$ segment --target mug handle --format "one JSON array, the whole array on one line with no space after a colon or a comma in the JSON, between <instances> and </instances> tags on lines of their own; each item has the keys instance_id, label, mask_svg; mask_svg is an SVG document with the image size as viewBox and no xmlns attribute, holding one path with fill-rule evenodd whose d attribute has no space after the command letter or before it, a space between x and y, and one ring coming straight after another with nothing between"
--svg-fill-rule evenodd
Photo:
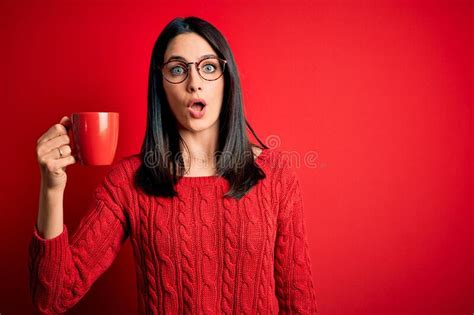
<instances>
[{"instance_id":1,"label":"mug handle","mask_svg":"<svg viewBox=\"0 0 474 315\"><path fill-rule=\"evenodd\" d=\"M66 127L70 141L69 145L71 148L71 154L76 160L77 162L77 155L75 142L73 128L73 115L70 115L70 125Z\"/></svg>"}]
</instances>

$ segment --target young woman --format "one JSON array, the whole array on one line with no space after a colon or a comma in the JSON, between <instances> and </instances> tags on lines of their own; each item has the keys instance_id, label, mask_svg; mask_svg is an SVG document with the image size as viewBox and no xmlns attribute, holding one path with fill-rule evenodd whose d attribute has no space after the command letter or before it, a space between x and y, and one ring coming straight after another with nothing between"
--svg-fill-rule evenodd
<instances>
[{"instance_id":1,"label":"young woman","mask_svg":"<svg viewBox=\"0 0 474 315\"><path fill-rule=\"evenodd\" d=\"M272 313L311 314L317 311L303 216L303 207L298 179L280 151L266 147L259 139L245 119L237 67L227 41L214 26L197 17L175 18L163 30L156 42L152 53L149 80L147 126L141 153L123 158L114 164L100 185L96 188L93 202L70 240L63 219L63 196L66 184L66 167L76 162L71 153L67 131L70 119L66 116L38 139L37 154L42 180L38 218L30 245L30 289L35 307L44 314L54 314L66 311L79 301L95 281L112 263L125 241L129 239L133 246L136 268L139 314L264 314ZM252 145L247 136L247 126L262 147Z\"/></svg>"}]
</instances>

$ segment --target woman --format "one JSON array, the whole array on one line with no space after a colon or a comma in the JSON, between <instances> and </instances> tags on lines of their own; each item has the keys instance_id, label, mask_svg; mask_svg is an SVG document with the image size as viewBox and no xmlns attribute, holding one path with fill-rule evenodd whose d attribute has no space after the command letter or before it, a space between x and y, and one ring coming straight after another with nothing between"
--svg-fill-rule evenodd
<instances>
[{"instance_id":1,"label":"woman","mask_svg":"<svg viewBox=\"0 0 474 315\"><path fill-rule=\"evenodd\" d=\"M175 18L165 28L157 39L152 53L149 81L147 129L140 154L126 157L113 165L105 178L95 191L94 200L70 241L63 220L63 195L66 184L66 167L76 162L70 148L67 133L69 118L65 117L38 139L37 154L42 176L39 213L30 246L30 289L34 304L43 314L54 314L66 311L80 300L99 276L110 266L125 241L129 238L134 250L138 288L140 314L205 314L240 313L250 314L279 312L309 314L317 311L303 218L303 208L298 180L280 151L265 147L245 120L237 68L227 41L214 26L197 17ZM262 147L250 144L245 127L250 129ZM276 294L278 306L272 302Z\"/></svg>"}]
</instances>

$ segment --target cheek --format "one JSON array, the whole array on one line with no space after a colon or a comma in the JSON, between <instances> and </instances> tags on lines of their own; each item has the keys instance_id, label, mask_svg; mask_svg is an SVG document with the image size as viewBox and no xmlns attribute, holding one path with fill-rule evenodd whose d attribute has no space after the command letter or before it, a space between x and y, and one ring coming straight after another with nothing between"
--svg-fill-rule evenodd
<instances>
[{"instance_id":1,"label":"cheek","mask_svg":"<svg viewBox=\"0 0 474 315\"><path fill-rule=\"evenodd\" d=\"M219 111L222 106L223 99L224 93L224 83L223 81L218 83L214 91L214 96L215 94L214 100L218 107L219 107Z\"/></svg>"},{"instance_id":2,"label":"cheek","mask_svg":"<svg viewBox=\"0 0 474 315\"><path fill-rule=\"evenodd\" d=\"M180 103L178 97L180 93L175 86L169 86L169 84L164 84L164 89L166 97L167 100L171 111L175 117L179 120L181 119L180 116L183 116L182 111L180 111Z\"/></svg>"},{"instance_id":3,"label":"cheek","mask_svg":"<svg viewBox=\"0 0 474 315\"><path fill-rule=\"evenodd\" d=\"M170 86L169 84L165 84L164 86L164 90L166 95L166 97L171 108L175 108L179 102L179 100L178 98L181 92L179 90L176 86Z\"/></svg>"}]
</instances>

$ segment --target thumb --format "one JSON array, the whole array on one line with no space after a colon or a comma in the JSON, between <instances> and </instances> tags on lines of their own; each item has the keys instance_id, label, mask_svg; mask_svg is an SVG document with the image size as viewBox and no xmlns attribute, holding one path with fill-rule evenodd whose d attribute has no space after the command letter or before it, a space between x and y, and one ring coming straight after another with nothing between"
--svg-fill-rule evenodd
<instances>
[{"instance_id":1,"label":"thumb","mask_svg":"<svg viewBox=\"0 0 474 315\"><path fill-rule=\"evenodd\" d=\"M69 117L67 116L63 116L60 121L60 125L61 124L67 128L71 126L71 121Z\"/></svg>"}]
</instances>

